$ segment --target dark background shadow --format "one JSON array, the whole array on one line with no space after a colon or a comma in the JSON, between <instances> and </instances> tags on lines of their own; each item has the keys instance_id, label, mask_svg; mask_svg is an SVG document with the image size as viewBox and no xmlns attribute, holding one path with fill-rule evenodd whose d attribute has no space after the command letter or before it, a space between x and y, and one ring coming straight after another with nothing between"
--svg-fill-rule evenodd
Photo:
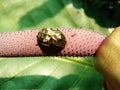
<instances>
[{"instance_id":1,"label":"dark background shadow","mask_svg":"<svg viewBox=\"0 0 120 90\"><path fill-rule=\"evenodd\" d=\"M79 83L80 82L79 84L77 82L77 85L73 86L73 88L77 88L77 90L102 90L102 85L101 81L97 82L98 80L93 79L91 78L87 78L86 81L84 79L84 83L79 81L79 76L75 75L68 75L64 77L63 77L60 79L55 78L51 76L34 75L33 75L31 76L23 76L12 78L0 78L0 90L7 89L13 90L17 89L15 90L20 89L28 89L26 90L33 89L42 89L57 90L67 90L74 84L77 79Z\"/></svg>"},{"instance_id":2,"label":"dark background shadow","mask_svg":"<svg viewBox=\"0 0 120 90\"><path fill-rule=\"evenodd\" d=\"M120 25L120 21L119 23L120 19L120 1L118 4L118 0L77 0L80 1L83 3L84 3L84 7L83 7L87 16L91 17L95 19L97 23L103 27L115 27Z\"/></svg>"},{"instance_id":3,"label":"dark background shadow","mask_svg":"<svg viewBox=\"0 0 120 90\"><path fill-rule=\"evenodd\" d=\"M103 27L115 27L119 25L120 25L120 12L119 14L120 10L120 5L117 0L46 0L48 1L43 4L43 5L36 8L28 12L26 15L22 16L20 20L19 21L19 29L23 29L35 26L42 22L43 21L49 18L51 18L58 14L64 7L70 3L72 3L75 8L78 9L83 8L85 12L86 15L94 19L95 19L96 22Z\"/></svg>"}]
</instances>

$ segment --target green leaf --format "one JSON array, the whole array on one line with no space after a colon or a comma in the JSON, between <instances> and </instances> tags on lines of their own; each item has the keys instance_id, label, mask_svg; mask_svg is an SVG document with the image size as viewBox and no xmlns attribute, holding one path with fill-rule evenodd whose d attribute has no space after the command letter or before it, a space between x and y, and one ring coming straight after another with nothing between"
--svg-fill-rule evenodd
<instances>
[{"instance_id":1,"label":"green leaf","mask_svg":"<svg viewBox=\"0 0 120 90\"><path fill-rule=\"evenodd\" d=\"M103 89L102 82L102 75L99 74L95 69L93 65L93 57L16 57L12 58L0 58L0 89L38 89L63 90L68 90L66 89L74 90L72 89L79 90L101 90ZM93 5L86 2L88 1L76 0L8 0L0 0L0 32L11 32L21 30L32 29L48 27L67 28L76 28L89 29L98 32L102 34L108 35L108 29L109 29L111 25L116 25L116 23L108 20L106 16L101 15L99 11L99 8L95 8L91 6Z\"/></svg>"}]
</instances>

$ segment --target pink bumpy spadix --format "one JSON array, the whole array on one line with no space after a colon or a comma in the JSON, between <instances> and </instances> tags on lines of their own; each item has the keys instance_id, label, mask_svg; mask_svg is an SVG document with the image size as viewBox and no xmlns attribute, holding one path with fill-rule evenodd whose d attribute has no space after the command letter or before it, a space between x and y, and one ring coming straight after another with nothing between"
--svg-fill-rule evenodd
<instances>
[{"instance_id":1,"label":"pink bumpy spadix","mask_svg":"<svg viewBox=\"0 0 120 90\"><path fill-rule=\"evenodd\" d=\"M39 46L37 40L37 35L39 31L40 30L23 30L25 31L10 32L4 33L0 33L0 56L6 57L9 56L40 56L44 55L43 52ZM58 29L65 35L66 39L66 43L65 48L60 51L57 55L64 56L84 56L93 55L95 53L99 46L105 38L104 36L98 33L86 30L76 29L66 29L60 28L62 29Z\"/></svg>"}]
</instances>

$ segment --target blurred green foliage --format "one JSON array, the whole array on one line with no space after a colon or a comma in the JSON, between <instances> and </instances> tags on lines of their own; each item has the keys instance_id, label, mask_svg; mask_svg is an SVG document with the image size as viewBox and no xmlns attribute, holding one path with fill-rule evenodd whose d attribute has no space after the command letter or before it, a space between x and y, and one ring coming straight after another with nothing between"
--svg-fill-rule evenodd
<instances>
[{"instance_id":1,"label":"blurred green foliage","mask_svg":"<svg viewBox=\"0 0 120 90\"><path fill-rule=\"evenodd\" d=\"M120 3L116 0L61 0L8 0L0 0L0 32L12 32L20 30L32 29L49 27L66 28L78 28L87 29L98 32L102 34L109 35L108 29L120 25ZM40 89L63 90L68 90L66 89L74 90L72 89L79 90L103 90L102 81L102 76L95 69L93 65L93 57L18 57L15 57L11 58L0 58L0 89L34 89Z\"/></svg>"}]
</instances>

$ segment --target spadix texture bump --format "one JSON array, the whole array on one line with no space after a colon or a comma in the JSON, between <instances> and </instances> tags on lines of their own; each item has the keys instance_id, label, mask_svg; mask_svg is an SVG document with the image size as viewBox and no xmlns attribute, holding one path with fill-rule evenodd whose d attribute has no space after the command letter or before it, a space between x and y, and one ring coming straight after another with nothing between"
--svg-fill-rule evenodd
<instances>
[{"instance_id":1,"label":"spadix texture bump","mask_svg":"<svg viewBox=\"0 0 120 90\"><path fill-rule=\"evenodd\" d=\"M39 46L37 41L37 37L39 30L24 30L26 31L11 32L5 33L1 33L0 36L0 56L30 56L43 55L43 53ZM64 35L66 38L66 44L64 48L64 49L59 53L55 55L68 56L82 56L93 55L96 51L99 46L104 39L105 37L102 35L98 34L98 33L86 30L76 29L66 29L60 28L62 29L59 29Z\"/></svg>"}]
</instances>

